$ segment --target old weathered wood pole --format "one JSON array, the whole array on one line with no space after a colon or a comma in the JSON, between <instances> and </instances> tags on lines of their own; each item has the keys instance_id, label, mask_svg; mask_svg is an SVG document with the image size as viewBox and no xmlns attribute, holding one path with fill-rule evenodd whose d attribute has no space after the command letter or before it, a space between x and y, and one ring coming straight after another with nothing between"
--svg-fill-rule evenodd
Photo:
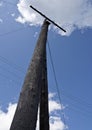
<instances>
[{"instance_id":1,"label":"old weathered wood pole","mask_svg":"<svg viewBox=\"0 0 92 130\"><path fill-rule=\"evenodd\" d=\"M44 65L44 58L46 51L46 44L48 28L49 22L46 20L45 20L42 26L42 27L39 38L38 39L36 47L34 51L34 53L30 64L26 75L25 79L20 95L16 111L11 125L10 130L35 130L36 128L37 116L39 101L40 103L41 94L41 92L43 96L43 87L44 83L42 83L42 78ZM45 105L44 102L43 104ZM45 114L47 113L46 111ZM47 80L46 78L45 80ZM47 89L46 87L45 89ZM47 105L46 106L47 108Z\"/></svg>"}]
</instances>

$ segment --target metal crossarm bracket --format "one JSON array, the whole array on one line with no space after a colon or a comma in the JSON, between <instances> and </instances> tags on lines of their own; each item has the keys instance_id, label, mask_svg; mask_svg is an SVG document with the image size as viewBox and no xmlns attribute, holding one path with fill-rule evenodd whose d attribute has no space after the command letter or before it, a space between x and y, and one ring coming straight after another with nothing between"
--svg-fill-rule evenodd
<instances>
[{"instance_id":1,"label":"metal crossarm bracket","mask_svg":"<svg viewBox=\"0 0 92 130\"><path fill-rule=\"evenodd\" d=\"M63 31L66 32L66 30L62 28L57 24L49 18L39 11L31 5L30 6L30 7L42 16L50 22L56 26Z\"/></svg>"}]
</instances>

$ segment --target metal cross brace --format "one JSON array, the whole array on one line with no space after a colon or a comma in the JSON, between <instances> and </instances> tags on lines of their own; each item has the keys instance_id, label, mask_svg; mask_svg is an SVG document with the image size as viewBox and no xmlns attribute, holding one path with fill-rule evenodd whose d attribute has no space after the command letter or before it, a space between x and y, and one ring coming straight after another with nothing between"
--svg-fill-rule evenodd
<instances>
[{"instance_id":1,"label":"metal cross brace","mask_svg":"<svg viewBox=\"0 0 92 130\"><path fill-rule=\"evenodd\" d=\"M29 6L38 13L45 18L50 22L56 26L63 31L66 32L66 30L62 28L57 24L49 18L39 11L31 5Z\"/></svg>"}]
</instances>

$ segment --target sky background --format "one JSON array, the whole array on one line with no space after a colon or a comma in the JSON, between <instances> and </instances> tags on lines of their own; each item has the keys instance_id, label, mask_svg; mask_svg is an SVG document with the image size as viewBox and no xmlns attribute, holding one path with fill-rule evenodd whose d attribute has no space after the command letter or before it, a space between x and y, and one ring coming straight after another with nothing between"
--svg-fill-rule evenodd
<instances>
[{"instance_id":1,"label":"sky background","mask_svg":"<svg viewBox=\"0 0 92 130\"><path fill-rule=\"evenodd\" d=\"M48 42L47 45L47 52L48 80L49 92L50 114L50 125L51 129L56 130L64 130L65 127L63 123L67 124L67 129L72 130L85 130L92 129L92 0L68 0L68 2L65 0L52 0L50 1L54 3L49 5L49 1L43 0L36 1L32 0L20 0L22 1L15 0L11 0L5 1L0 0L0 125L0 130L9 130L10 125L12 120L17 103L27 69L31 59L41 27L43 20L41 17L30 9L29 6L31 4L55 21L68 32L66 34L51 25L48 34L48 40L55 70L58 86L60 97L61 97L62 105L60 106L59 98L56 85L48 47ZM63 112L64 114L64 119L63 116Z\"/></svg>"}]
</instances>

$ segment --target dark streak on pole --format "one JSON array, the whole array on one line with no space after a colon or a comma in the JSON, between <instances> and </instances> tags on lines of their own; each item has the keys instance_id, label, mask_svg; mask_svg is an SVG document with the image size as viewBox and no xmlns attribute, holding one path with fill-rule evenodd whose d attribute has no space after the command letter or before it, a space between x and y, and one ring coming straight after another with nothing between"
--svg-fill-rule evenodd
<instances>
[{"instance_id":1,"label":"dark streak on pole","mask_svg":"<svg viewBox=\"0 0 92 130\"><path fill-rule=\"evenodd\" d=\"M30 4L30 7L42 16L50 22L56 26L63 31L66 32L66 30L62 28L57 24L46 16L42 13L36 9L32 6Z\"/></svg>"}]
</instances>

